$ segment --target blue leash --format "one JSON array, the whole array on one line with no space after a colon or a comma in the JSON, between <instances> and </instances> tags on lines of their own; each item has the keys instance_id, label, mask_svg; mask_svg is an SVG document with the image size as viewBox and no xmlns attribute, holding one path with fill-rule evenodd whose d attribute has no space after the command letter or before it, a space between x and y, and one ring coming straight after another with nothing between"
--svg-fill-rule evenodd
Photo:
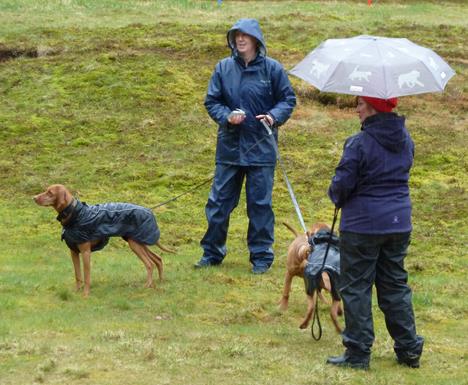
<instances>
[{"instance_id":1,"label":"blue leash","mask_svg":"<svg viewBox=\"0 0 468 385\"><path fill-rule=\"evenodd\" d=\"M272 138L272 142L275 150L277 159L279 164L282 171L283 176L287 186L288 191L295 209L297 216L305 234L307 230L301 211L294 193L294 191L288 177L286 171L284 164L280 155L278 147L272 132L271 128L263 118L261 121L266 130L267 130L268 136Z\"/></svg>"}]
</instances>

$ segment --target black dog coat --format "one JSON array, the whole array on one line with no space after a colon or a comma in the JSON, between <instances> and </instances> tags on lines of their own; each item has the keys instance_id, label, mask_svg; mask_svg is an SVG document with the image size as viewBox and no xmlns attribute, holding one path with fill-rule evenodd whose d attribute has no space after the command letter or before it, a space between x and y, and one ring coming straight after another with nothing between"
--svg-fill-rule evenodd
<instances>
[{"instance_id":1,"label":"black dog coat","mask_svg":"<svg viewBox=\"0 0 468 385\"><path fill-rule=\"evenodd\" d=\"M76 206L74 202L62 212L57 219L60 220L69 215L69 220L63 225L62 238L70 249L79 252L78 245L89 241L100 241L92 247L92 251L101 250L108 242L110 237L115 236L120 236L126 240L131 239L146 245L153 245L160 239L160 232L154 215L150 209L140 206L128 203L107 203L90 206L83 202L76 200Z\"/></svg>"},{"instance_id":2,"label":"black dog coat","mask_svg":"<svg viewBox=\"0 0 468 385\"><path fill-rule=\"evenodd\" d=\"M304 280L307 294L312 295L314 290L318 289L322 271L327 272L330 278L331 284L331 295L334 300L341 300L338 291L339 286L340 266L339 239L334 233L333 235L330 244L329 250L324 265L323 264L328 242L330 238L330 232L326 230L320 230L312 237L311 242L314 250L309 254L307 264L304 271Z\"/></svg>"}]
</instances>

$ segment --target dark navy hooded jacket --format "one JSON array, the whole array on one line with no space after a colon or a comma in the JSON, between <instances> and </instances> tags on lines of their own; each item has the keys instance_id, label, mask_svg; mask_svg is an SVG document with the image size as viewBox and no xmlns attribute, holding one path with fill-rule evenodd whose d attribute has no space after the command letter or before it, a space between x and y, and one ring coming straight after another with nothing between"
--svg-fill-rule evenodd
<instances>
[{"instance_id":1,"label":"dark navy hooded jacket","mask_svg":"<svg viewBox=\"0 0 468 385\"><path fill-rule=\"evenodd\" d=\"M408 182L414 155L414 144L405 126L405 119L393 113L380 113L369 117L362 124L361 132L347 139L344 146L343 154L335 173L328 191L330 198L336 206L342 208L340 231L346 231L367 234L384 234L408 232L412 230L411 221L411 205Z\"/></svg>"},{"instance_id":2,"label":"dark navy hooded jacket","mask_svg":"<svg viewBox=\"0 0 468 385\"><path fill-rule=\"evenodd\" d=\"M205 101L205 106L211 118L219 125L217 142L216 163L246 166L253 166L274 165L276 161L276 155L271 138L266 138L267 133L264 127L254 116L261 114L269 114L275 119L275 128L286 122L290 116L296 103L296 98L286 73L280 63L273 59L266 56L266 48L261 29L256 19L240 19L228 32L227 37L228 43L232 51L232 56L221 60L216 66L210 81ZM238 55L235 45L235 31L240 31L256 38L258 43L258 52L256 58L246 66L242 58ZM246 112L246 118L241 125L232 125L227 122L229 113L238 108ZM277 141L277 133L275 129L275 138Z\"/></svg>"}]
</instances>

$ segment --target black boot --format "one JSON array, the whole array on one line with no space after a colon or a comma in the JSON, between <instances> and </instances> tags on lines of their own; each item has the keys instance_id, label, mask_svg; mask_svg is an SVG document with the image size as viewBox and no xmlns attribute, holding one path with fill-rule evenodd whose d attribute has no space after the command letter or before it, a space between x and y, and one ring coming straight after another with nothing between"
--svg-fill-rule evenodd
<instances>
[{"instance_id":1,"label":"black boot","mask_svg":"<svg viewBox=\"0 0 468 385\"><path fill-rule=\"evenodd\" d=\"M394 349L397 357L397 362L401 365L405 365L411 368L420 368L420 358L422 354L424 342L424 338L418 335L417 338L418 346L411 351L404 350L398 349Z\"/></svg>"},{"instance_id":2,"label":"black boot","mask_svg":"<svg viewBox=\"0 0 468 385\"><path fill-rule=\"evenodd\" d=\"M351 355L347 350L343 355L335 357L329 357L326 362L333 365L343 367L348 367L357 369L361 369L368 370L369 368L369 356L363 356Z\"/></svg>"},{"instance_id":3,"label":"black boot","mask_svg":"<svg viewBox=\"0 0 468 385\"><path fill-rule=\"evenodd\" d=\"M404 352L406 353L401 353L397 355L397 362L401 365L405 365L411 368L419 368L420 366L420 355L418 354L413 353L409 352Z\"/></svg>"}]
</instances>

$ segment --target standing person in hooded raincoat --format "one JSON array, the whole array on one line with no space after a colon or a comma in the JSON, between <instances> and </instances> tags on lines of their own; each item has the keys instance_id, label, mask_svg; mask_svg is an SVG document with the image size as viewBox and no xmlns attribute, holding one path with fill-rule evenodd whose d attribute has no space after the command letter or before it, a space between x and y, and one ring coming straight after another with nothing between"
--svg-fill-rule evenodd
<instances>
[{"instance_id":1,"label":"standing person in hooded raincoat","mask_svg":"<svg viewBox=\"0 0 468 385\"><path fill-rule=\"evenodd\" d=\"M376 287L378 304L385 316L386 327L393 340L398 363L415 368L419 366L419 361L423 347L423 338L416 333L411 290L407 283L408 275L403 266L410 240L411 229L411 205L408 181L414 155L414 144L405 126L405 118L391 112L398 102L396 98L386 100L368 97L359 97L356 110L362 123L361 132L347 139L341 159L329 188L329 195L334 204L342 210L340 229L340 294L343 301L345 321L345 329L342 336L346 351L342 356L328 358L327 363L340 366L368 369L374 335L372 313L372 285Z\"/></svg>"},{"instance_id":2,"label":"standing person in hooded raincoat","mask_svg":"<svg viewBox=\"0 0 468 385\"><path fill-rule=\"evenodd\" d=\"M272 193L276 160L276 153L272 140L277 140L277 128L286 122L295 107L296 98L286 73L280 63L266 55L266 47L258 21L254 19L239 19L227 33L228 44L232 51L232 55L218 62L210 81L205 101L205 106L211 118L219 125L216 152L216 167L214 179L205 210L209 228L200 243L204 251L201 259L195 264L197 268L221 264L227 252L226 243L230 214L238 203L244 179L245 184L249 222L247 238L253 273L262 274L270 268L274 258L272 247L274 240L274 215L272 207ZM265 129L261 122L262 118L273 128L274 137L268 137ZM236 109L242 110L245 114L231 114Z\"/></svg>"}]
</instances>

